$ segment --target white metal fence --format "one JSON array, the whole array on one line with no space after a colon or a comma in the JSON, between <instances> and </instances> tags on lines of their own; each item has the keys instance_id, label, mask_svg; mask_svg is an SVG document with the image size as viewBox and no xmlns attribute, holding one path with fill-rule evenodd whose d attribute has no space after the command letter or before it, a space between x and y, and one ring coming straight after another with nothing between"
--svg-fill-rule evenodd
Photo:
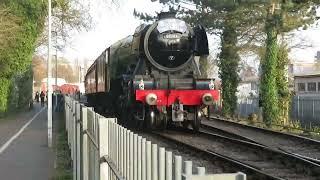
<instances>
[{"instance_id":1,"label":"white metal fence","mask_svg":"<svg viewBox=\"0 0 320 180\"><path fill-rule=\"evenodd\" d=\"M292 99L290 111L290 116L291 120L296 120L300 122L303 126L306 125L311 126L315 125L319 126L320 124L320 97L318 96L296 96ZM259 98L255 97L239 97L238 100L237 108L237 112L240 116L245 117L253 113L258 114L260 113L259 106Z\"/></svg>"},{"instance_id":2,"label":"white metal fence","mask_svg":"<svg viewBox=\"0 0 320 180\"><path fill-rule=\"evenodd\" d=\"M92 108L87 107L74 100L69 97L65 97L66 128L68 135L68 141L71 151L71 155L73 167L73 179L76 180L164 180L207 180L215 179L234 180L246 180L246 175L242 173L220 174L213 174L211 175L205 174L205 167L198 167L193 170L191 161L182 161L182 157L173 154L164 148L152 143L144 138L117 124L117 119L113 118L106 118L94 112ZM195 174L192 172L198 172Z\"/></svg>"},{"instance_id":3,"label":"white metal fence","mask_svg":"<svg viewBox=\"0 0 320 180\"><path fill-rule=\"evenodd\" d=\"M316 125L320 126L320 97L318 96L295 96L292 100L292 105L290 114L292 119L300 121L302 125L307 126L311 126Z\"/></svg>"},{"instance_id":4,"label":"white metal fence","mask_svg":"<svg viewBox=\"0 0 320 180\"><path fill-rule=\"evenodd\" d=\"M257 98L250 98L246 97L248 98L238 98L237 109L237 113L241 116L247 117L248 116L253 113L259 114L259 99Z\"/></svg>"}]
</instances>

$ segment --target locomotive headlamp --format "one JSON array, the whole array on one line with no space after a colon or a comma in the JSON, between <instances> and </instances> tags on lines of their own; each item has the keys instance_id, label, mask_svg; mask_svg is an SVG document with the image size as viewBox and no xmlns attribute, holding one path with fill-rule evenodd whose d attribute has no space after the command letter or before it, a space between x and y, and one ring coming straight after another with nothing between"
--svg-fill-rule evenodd
<instances>
[{"instance_id":1,"label":"locomotive headlamp","mask_svg":"<svg viewBox=\"0 0 320 180\"><path fill-rule=\"evenodd\" d=\"M156 105L157 103L157 95L153 93L150 93L146 96L146 100L147 104L152 105Z\"/></svg>"},{"instance_id":2,"label":"locomotive headlamp","mask_svg":"<svg viewBox=\"0 0 320 180\"><path fill-rule=\"evenodd\" d=\"M214 103L212 95L210 93L206 93L202 96L202 100L203 104L208 105L213 105L213 101Z\"/></svg>"}]
</instances>

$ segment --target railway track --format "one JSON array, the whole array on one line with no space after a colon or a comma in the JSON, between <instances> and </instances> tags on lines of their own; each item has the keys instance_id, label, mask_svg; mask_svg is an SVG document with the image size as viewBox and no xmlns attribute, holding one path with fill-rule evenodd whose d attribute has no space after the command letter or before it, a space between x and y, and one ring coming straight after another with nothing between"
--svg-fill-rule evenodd
<instances>
[{"instance_id":1,"label":"railway track","mask_svg":"<svg viewBox=\"0 0 320 180\"><path fill-rule=\"evenodd\" d=\"M320 174L320 165L302 158L298 156L280 151L275 150L260 144L249 142L245 140L241 140L218 134L214 134L206 132L201 132L198 134L193 134L189 132L173 131L168 131L164 132L154 132L160 137L203 153L230 163L238 167L242 171L248 174L254 174L259 176L259 178L255 177L251 179L319 179Z\"/></svg>"},{"instance_id":2,"label":"railway track","mask_svg":"<svg viewBox=\"0 0 320 180\"><path fill-rule=\"evenodd\" d=\"M320 141L319 141L305 137L265 129L248 125L245 125L230 121L216 118L212 118L211 120L202 120L202 128L210 131L223 133L228 134L228 138L229 137L235 138L267 146L273 149L282 151L302 158L320 165Z\"/></svg>"}]
</instances>

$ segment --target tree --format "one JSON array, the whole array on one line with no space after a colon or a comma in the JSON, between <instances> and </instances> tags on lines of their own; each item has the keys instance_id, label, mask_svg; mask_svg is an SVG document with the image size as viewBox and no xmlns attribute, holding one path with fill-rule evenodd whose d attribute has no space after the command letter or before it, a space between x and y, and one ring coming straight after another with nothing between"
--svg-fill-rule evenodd
<instances>
[{"instance_id":1,"label":"tree","mask_svg":"<svg viewBox=\"0 0 320 180\"><path fill-rule=\"evenodd\" d=\"M8 99L9 95L10 89L23 88L20 90L26 90L25 93L30 93L25 87L23 82L28 82L32 76L31 71L29 71L35 49L45 41L38 40L40 39L44 40L46 38L39 38L42 34L46 34L45 29L45 20L47 13L47 1L33 0L2 0L0 3L0 87L0 115L6 112L8 108ZM55 29L63 41L58 40L60 47L63 47L72 31L86 29L90 27L90 17L86 10L80 1L76 0L54 0L52 1L54 15L56 15L53 19ZM37 72L40 78L42 72ZM15 95L10 97L16 98ZM20 103L21 99L18 100Z\"/></svg>"},{"instance_id":2,"label":"tree","mask_svg":"<svg viewBox=\"0 0 320 180\"><path fill-rule=\"evenodd\" d=\"M33 77L34 75L35 86L40 86L41 84L42 79L46 78L47 76L47 69L46 62L44 58L40 56L34 56L32 61Z\"/></svg>"},{"instance_id":3,"label":"tree","mask_svg":"<svg viewBox=\"0 0 320 180\"><path fill-rule=\"evenodd\" d=\"M34 55L32 64L34 75L34 81L36 82L35 86L40 86L43 79L47 77L47 65L46 67L47 62L43 57L39 56L35 56ZM61 58L59 58L58 61L58 72L57 70L58 78L60 78L65 79L67 83L73 83L78 81L78 77L77 77L76 73L73 72L72 67L67 59ZM53 77L55 77L56 71L56 67L54 66L53 65L52 70Z\"/></svg>"},{"instance_id":4,"label":"tree","mask_svg":"<svg viewBox=\"0 0 320 180\"><path fill-rule=\"evenodd\" d=\"M288 63L288 50L284 43L280 47L278 37L283 34L299 27L304 26L314 22L315 18L315 1L309 1L274 1L269 5L265 27L265 33L267 34L266 43L266 48L265 57L262 61L261 66L262 72L261 76L260 97L263 110L263 121L269 126L274 122L278 123L283 122L287 122L289 109L290 95L288 88L288 80L286 76L286 66Z\"/></svg>"},{"instance_id":5,"label":"tree","mask_svg":"<svg viewBox=\"0 0 320 180\"><path fill-rule=\"evenodd\" d=\"M52 5L52 31L54 31L53 35L57 40L58 44L55 44L56 47L60 52L69 42L70 37L76 32L79 32L83 30L89 30L92 25L92 18L89 12L89 6L85 6L84 3L79 0L53 0ZM42 48L46 48L48 40L47 33L47 25L43 30L41 35L38 40L38 46L46 46Z\"/></svg>"},{"instance_id":6,"label":"tree","mask_svg":"<svg viewBox=\"0 0 320 180\"><path fill-rule=\"evenodd\" d=\"M266 26L267 39L266 42L266 49L265 58L262 63L261 86L261 91L260 89L263 112L263 119L266 125L270 126L272 122L278 119L278 98L276 80L276 70L278 54L278 47L277 38L279 22L280 22L279 14L274 14L274 4L270 9L267 17Z\"/></svg>"},{"instance_id":7,"label":"tree","mask_svg":"<svg viewBox=\"0 0 320 180\"><path fill-rule=\"evenodd\" d=\"M240 80L238 73L239 73L239 64L240 58L237 52L237 48L236 46L237 42L237 38L236 23L232 13L230 9L229 12L226 16L224 20L224 27L223 32L221 38L221 52L219 58L219 75L222 81L222 100L223 98L222 104L223 110L222 108L222 113L227 116L233 115L236 109L237 105L237 98L236 94L238 85Z\"/></svg>"},{"instance_id":8,"label":"tree","mask_svg":"<svg viewBox=\"0 0 320 180\"><path fill-rule=\"evenodd\" d=\"M0 6L0 52L4 51L8 45L10 41L14 41L16 37L15 36L16 33L20 31L21 31L21 28L19 26L20 21L21 23L21 19L11 13L10 13L9 9L4 7L5 6ZM4 66L0 66L1 67L3 67Z\"/></svg>"},{"instance_id":9,"label":"tree","mask_svg":"<svg viewBox=\"0 0 320 180\"><path fill-rule=\"evenodd\" d=\"M289 62L288 53L288 47L286 43L282 41L278 46L277 61L276 69L277 69L276 81L278 94L278 110L279 114L278 121L279 122L283 124L288 124L289 116L289 111L291 99L291 94L290 94L288 77L287 66Z\"/></svg>"}]
</instances>

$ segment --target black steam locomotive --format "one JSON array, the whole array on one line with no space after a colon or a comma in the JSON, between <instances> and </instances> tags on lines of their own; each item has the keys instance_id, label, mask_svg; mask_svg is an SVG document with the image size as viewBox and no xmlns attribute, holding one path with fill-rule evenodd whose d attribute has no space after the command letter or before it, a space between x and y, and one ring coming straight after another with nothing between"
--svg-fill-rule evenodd
<instances>
[{"instance_id":1,"label":"black steam locomotive","mask_svg":"<svg viewBox=\"0 0 320 180\"><path fill-rule=\"evenodd\" d=\"M202 108L214 105L219 97L218 91L214 89L214 79L200 79L199 60L205 60L209 52L206 32L201 25L192 28L185 21L175 18L175 15L168 13L161 13L158 20L154 23L150 25L143 24L136 28L134 34L121 40L107 48L95 61L89 69L85 77L85 86L86 94L89 105L94 106L98 112L117 114L120 118L121 122L131 126L153 128L166 128L168 123L176 123L188 127L190 124L195 131L198 131L202 114Z\"/></svg>"}]
</instances>

